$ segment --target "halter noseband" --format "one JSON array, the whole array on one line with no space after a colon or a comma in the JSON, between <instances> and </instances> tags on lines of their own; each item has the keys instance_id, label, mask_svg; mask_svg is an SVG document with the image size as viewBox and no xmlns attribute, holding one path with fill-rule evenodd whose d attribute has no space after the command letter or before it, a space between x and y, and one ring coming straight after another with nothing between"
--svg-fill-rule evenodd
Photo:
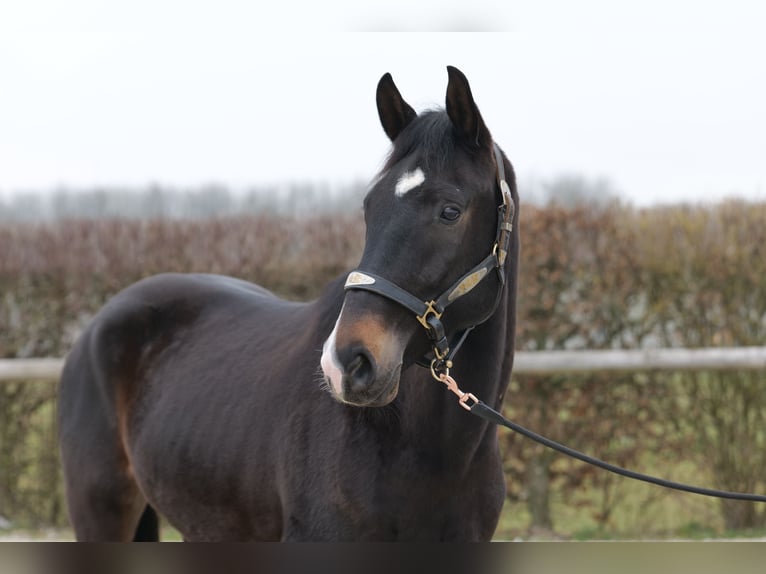
<instances>
[{"instance_id":1,"label":"halter noseband","mask_svg":"<svg viewBox=\"0 0 766 574\"><path fill-rule=\"evenodd\" d=\"M505 281L505 262L507 257L513 226L515 207L509 186L506 180L502 153L497 145L493 144L496 166L496 178L502 201L498 208L497 232L492 250L486 258L461 277L451 286L439 296L429 301L423 301L387 279L374 274L358 270L352 271L347 278L344 289L370 291L393 301L413 312L416 318L425 329L431 342L434 356L430 361L418 362L424 366L430 366L433 376L438 379L438 373L448 373L452 357L473 327L482 322L486 318L463 330L457 334L451 351L441 318L447 307L472 290L488 276L492 270L497 270L500 282L500 287L491 313L497 308Z\"/></svg>"}]
</instances>

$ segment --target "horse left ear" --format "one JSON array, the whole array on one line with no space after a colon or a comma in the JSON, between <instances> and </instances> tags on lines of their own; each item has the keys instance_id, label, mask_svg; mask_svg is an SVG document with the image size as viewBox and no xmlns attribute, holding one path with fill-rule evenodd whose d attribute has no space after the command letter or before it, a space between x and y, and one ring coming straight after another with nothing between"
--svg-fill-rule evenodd
<instances>
[{"instance_id":1,"label":"horse left ear","mask_svg":"<svg viewBox=\"0 0 766 574\"><path fill-rule=\"evenodd\" d=\"M418 115L411 106L405 102L395 84L390 73L386 73L381 78L378 84L376 94L376 101L380 120L383 128L389 139L393 142L397 137Z\"/></svg>"},{"instance_id":2,"label":"horse left ear","mask_svg":"<svg viewBox=\"0 0 766 574\"><path fill-rule=\"evenodd\" d=\"M447 113L458 133L468 144L477 148L490 148L492 143L491 135L482 118L478 108L474 101L468 80L462 72L455 67L447 66L449 78L446 99L446 107Z\"/></svg>"}]
</instances>

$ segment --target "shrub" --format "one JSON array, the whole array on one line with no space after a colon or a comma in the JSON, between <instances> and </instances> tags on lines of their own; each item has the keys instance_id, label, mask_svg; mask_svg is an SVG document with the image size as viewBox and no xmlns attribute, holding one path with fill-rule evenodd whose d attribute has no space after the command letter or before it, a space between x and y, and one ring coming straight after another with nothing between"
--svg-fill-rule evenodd
<instances>
[{"instance_id":1,"label":"shrub","mask_svg":"<svg viewBox=\"0 0 766 574\"><path fill-rule=\"evenodd\" d=\"M710 206L682 206L639 209L612 203L595 206L522 206L517 348L526 350L682 346L766 345L766 205L732 201ZM139 278L165 271L222 273L254 281L289 299L315 298L329 279L353 267L361 254L364 228L358 213L329 216L232 216L201 220L70 220L3 224L0 228L0 357L63 356L93 313L113 294ZM665 373L612 376L596 373L577 377L514 377L505 408L521 423L539 429L576 447L619 464L638 464L650 458L666 476L673 477L684 460L724 489L766 491L762 470L766 464L766 387L761 373ZM533 524L555 529L558 518L551 510L551 499L576 506L593 520L580 529L617 528L616 513L624 503L620 480L554 456L514 436L503 434L505 465L510 477L510 500L529 503ZM0 389L0 417L24 422L15 429L0 424L0 452L3 475L0 481L0 515L14 508L14 519L30 522L62 520L60 502L34 501L32 474L49 473L38 480L50 492L61 492L54 464L27 464L34 456L47 461L54 443L22 436L52 436L50 431L32 431L31 421L46 425L45 405L51 398L33 387L7 385ZM763 527L766 514L748 503L723 503L717 528ZM646 504L661 504L664 495L647 495ZM685 521L709 521L707 516L685 517Z\"/></svg>"}]
</instances>

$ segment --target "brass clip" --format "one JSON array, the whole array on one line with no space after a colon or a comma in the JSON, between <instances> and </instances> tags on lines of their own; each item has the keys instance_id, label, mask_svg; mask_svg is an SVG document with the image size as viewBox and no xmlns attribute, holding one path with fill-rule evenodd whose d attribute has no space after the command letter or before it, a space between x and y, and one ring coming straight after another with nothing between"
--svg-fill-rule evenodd
<instances>
[{"instance_id":1,"label":"brass clip","mask_svg":"<svg viewBox=\"0 0 766 574\"><path fill-rule=\"evenodd\" d=\"M459 389L456 381L447 373L441 373L438 379L445 384L449 390L459 397L459 404L466 410L470 411L479 401L477 397L471 393L466 393ZM473 401L473 404L468 404L468 400Z\"/></svg>"}]
</instances>

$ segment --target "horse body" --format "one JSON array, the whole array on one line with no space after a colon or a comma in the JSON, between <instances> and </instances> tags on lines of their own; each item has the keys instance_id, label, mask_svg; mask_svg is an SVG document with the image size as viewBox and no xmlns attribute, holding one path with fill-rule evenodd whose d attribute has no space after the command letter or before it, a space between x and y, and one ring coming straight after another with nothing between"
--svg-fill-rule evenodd
<instances>
[{"instance_id":1,"label":"horse body","mask_svg":"<svg viewBox=\"0 0 766 574\"><path fill-rule=\"evenodd\" d=\"M286 302L254 284L222 276L164 274L131 285L105 305L71 351L62 376L59 398L60 437L70 516L79 540L133 540L149 516L149 539L157 536L152 507L178 528L186 540L486 540L492 536L503 502L505 489L495 427L464 412L443 386L415 362L429 349L428 341L407 311L370 292L344 292L343 277L332 282L318 300L308 303ZM516 255L511 254L505 289L490 316L471 332L455 361L452 375L491 406L499 406L511 372L515 310ZM406 247L408 230L368 219L376 209L367 196L368 238L362 264L379 273L383 264L396 280L408 280L371 236L382 226ZM499 287L493 283L466 297L444 321L449 331L462 327ZM387 120L379 86L379 108L386 132L394 139L415 118ZM460 270L438 273L435 266L414 271L432 283L451 281ZM488 246L478 215L469 220L478 236L476 252L460 255L469 261ZM409 190L384 201L425 201ZM411 158L402 166L389 168L389 180L403 181L395 170L412 169ZM472 203L494 206L494 194ZM415 290L426 292L434 287L415 282ZM421 185L420 176L407 182L407 187Z\"/></svg>"}]
</instances>

